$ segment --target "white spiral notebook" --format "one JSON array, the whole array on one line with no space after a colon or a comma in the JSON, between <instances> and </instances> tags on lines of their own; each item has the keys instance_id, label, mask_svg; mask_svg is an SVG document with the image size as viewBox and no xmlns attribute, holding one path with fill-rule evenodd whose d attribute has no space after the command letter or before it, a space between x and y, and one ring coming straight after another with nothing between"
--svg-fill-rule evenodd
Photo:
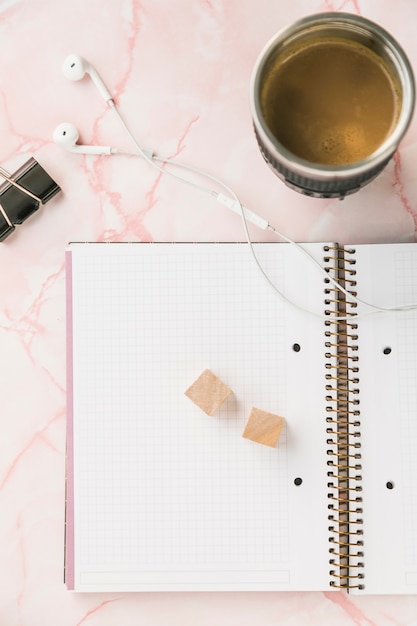
<instances>
[{"instance_id":1,"label":"white spiral notebook","mask_svg":"<svg viewBox=\"0 0 417 626\"><path fill-rule=\"evenodd\" d=\"M281 299L261 276L246 244L101 243L71 245L67 252L68 444L67 448L66 585L77 591L329 590L343 588L352 593L417 593L417 311L355 316L358 310L298 251L288 244L254 244L256 255L275 284L299 309ZM325 267L329 276L345 281L347 290L382 307L417 303L417 248L415 244L364 245L308 244L303 247ZM183 393L205 369L209 369L234 391L213 415L208 416ZM271 448L241 437L252 406L284 417L286 422L276 447ZM333 313L346 310L347 322L334 323Z\"/></svg>"}]
</instances>

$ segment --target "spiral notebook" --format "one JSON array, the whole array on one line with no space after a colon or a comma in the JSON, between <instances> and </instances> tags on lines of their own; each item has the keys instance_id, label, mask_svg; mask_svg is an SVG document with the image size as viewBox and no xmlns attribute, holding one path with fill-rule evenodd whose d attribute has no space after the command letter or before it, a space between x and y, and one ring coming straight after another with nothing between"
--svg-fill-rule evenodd
<instances>
[{"instance_id":1,"label":"spiral notebook","mask_svg":"<svg viewBox=\"0 0 417 626\"><path fill-rule=\"evenodd\" d=\"M413 244L365 245L307 244L302 247L326 269L325 275L290 244L258 243L253 248L267 275L290 302L280 297L261 275L246 244L103 243L70 245L66 255L67 283L68 423L67 439L66 582L68 589L83 591L345 590L360 594L408 594L417 592L417 310L358 316L352 293L383 308L417 303L417 246ZM233 391L214 414L208 417L184 392L205 369L209 369ZM252 406L286 418L276 447L269 447L241 437ZM330 278L344 282L348 296L335 289ZM339 310L348 319L336 322L333 314Z\"/></svg>"}]
</instances>

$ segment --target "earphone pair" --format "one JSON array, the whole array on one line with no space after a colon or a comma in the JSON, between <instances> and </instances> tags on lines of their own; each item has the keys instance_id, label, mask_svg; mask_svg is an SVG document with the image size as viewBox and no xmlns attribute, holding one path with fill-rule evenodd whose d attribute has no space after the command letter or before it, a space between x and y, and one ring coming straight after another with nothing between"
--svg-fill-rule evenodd
<instances>
[{"instance_id":1,"label":"earphone pair","mask_svg":"<svg viewBox=\"0 0 417 626\"><path fill-rule=\"evenodd\" d=\"M254 250L248 228L247 219L263 230L269 230L296 248L325 275L327 281L331 283L351 301L370 308L370 310L355 314L354 318L380 312L386 312L402 310L413 310L417 308L417 304L395 307L381 307L365 301L347 291L336 279L329 275L323 266L300 245L275 228L264 218L243 206L235 191L225 183L216 177L199 169L183 163L159 156L153 152L142 148L132 133L121 115L111 94L96 70L87 60L77 54L71 54L66 58L62 67L64 75L73 82L83 79L86 75L90 77L101 95L114 112L123 128L135 146L135 153L124 152L109 146L97 146L78 144L79 136L77 128L72 124L67 122L59 125L55 130L53 136L54 142L66 150L80 154L99 155L128 154L142 157L163 174L168 175L209 195L222 205L240 215L248 244L255 263L262 276L279 296L292 305L302 311L322 318L329 322L329 317L314 313L288 299L272 281L262 266ZM225 193L215 191L176 174L164 166L169 165L185 170L193 175L215 183L223 189ZM335 320L341 321L353 318L342 314L334 316Z\"/></svg>"},{"instance_id":2,"label":"earphone pair","mask_svg":"<svg viewBox=\"0 0 417 626\"><path fill-rule=\"evenodd\" d=\"M89 76L104 99L110 106L114 106L114 100L103 81L96 70L81 56L74 54L70 54L65 60L62 67L63 74L68 79L74 81L82 80L87 75ZM98 146L80 145L77 143L79 139L79 134L76 125L66 122L59 125L55 130L53 134L53 138L56 144L69 151L84 154L109 155L118 151L108 146Z\"/></svg>"}]
</instances>

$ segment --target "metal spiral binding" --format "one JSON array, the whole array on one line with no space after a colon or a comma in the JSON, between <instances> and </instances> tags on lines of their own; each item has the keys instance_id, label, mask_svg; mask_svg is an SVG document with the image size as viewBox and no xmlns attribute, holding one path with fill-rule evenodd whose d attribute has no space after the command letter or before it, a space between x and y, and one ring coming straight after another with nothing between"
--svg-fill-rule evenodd
<instances>
[{"instance_id":1,"label":"metal spiral binding","mask_svg":"<svg viewBox=\"0 0 417 626\"><path fill-rule=\"evenodd\" d=\"M325 321L326 391L326 424L328 465L328 498L330 586L339 589L364 589L364 579L361 480L361 460L359 390L359 363L355 317L356 303L335 287L326 279L325 295L326 313L330 319ZM326 270L339 281L352 296L356 296L356 278L354 250L345 250L336 246L324 246ZM338 315L348 319L342 320L333 319Z\"/></svg>"}]
</instances>

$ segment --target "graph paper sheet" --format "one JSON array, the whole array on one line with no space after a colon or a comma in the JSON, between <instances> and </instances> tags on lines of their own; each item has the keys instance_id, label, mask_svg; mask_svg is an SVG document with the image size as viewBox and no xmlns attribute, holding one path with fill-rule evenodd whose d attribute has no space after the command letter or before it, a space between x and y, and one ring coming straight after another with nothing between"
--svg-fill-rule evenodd
<instances>
[{"instance_id":1,"label":"graph paper sheet","mask_svg":"<svg viewBox=\"0 0 417 626\"><path fill-rule=\"evenodd\" d=\"M74 244L67 251L68 374L68 486L66 556L66 581L68 588L82 591L326 589L329 585L323 320L286 304L261 277L245 244ZM255 244L255 250L267 272L288 297L317 313L323 313L324 276L288 244ZM183 393L207 367L234 391L212 416L206 415ZM241 437L252 406L285 417L286 423L276 448L270 448ZM306 248L321 261L324 246L310 243Z\"/></svg>"},{"instance_id":2,"label":"graph paper sheet","mask_svg":"<svg viewBox=\"0 0 417 626\"><path fill-rule=\"evenodd\" d=\"M358 338L361 433L363 520L363 548L365 567L365 588L367 593L404 594L417 594L417 310L404 312L379 313L358 320ZM359 297L382 307L417 304L417 244L375 244L369 245L349 246L355 249L357 290Z\"/></svg>"}]
</instances>

